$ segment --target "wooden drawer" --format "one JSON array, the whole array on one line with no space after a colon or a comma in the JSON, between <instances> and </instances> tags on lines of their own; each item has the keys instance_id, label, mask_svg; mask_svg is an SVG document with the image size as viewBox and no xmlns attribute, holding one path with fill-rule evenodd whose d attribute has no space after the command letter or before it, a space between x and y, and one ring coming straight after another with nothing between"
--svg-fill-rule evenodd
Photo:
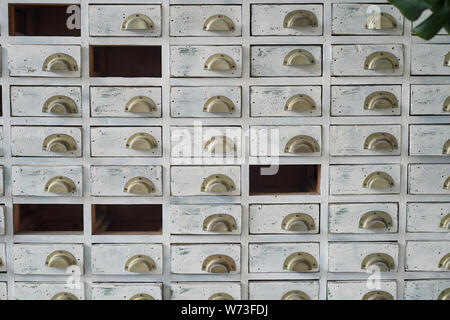
<instances>
[{"instance_id":1,"label":"wooden drawer","mask_svg":"<svg viewBox=\"0 0 450 320\"><path fill-rule=\"evenodd\" d=\"M412 44L411 69L411 75L450 75L450 44Z\"/></svg>"},{"instance_id":2,"label":"wooden drawer","mask_svg":"<svg viewBox=\"0 0 450 320\"><path fill-rule=\"evenodd\" d=\"M70 285L66 283L48 282L14 282L15 296L16 300L85 300L84 287L84 283L82 282L77 286Z\"/></svg>"},{"instance_id":3,"label":"wooden drawer","mask_svg":"<svg viewBox=\"0 0 450 320\"><path fill-rule=\"evenodd\" d=\"M331 72L332 76L403 76L404 60L403 45L399 44L381 44L379 45L333 45L332 50L332 61Z\"/></svg>"},{"instance_id":4,"label":"wooden drawer","mask_svg":"<svg viewBox=\"0 0 450 320\"><path fill-rule=\"evenodd\" d=\"M91 251L92 259L91 263L93 274L102 275L125 275L162 274L163 266L163 248L161 244L152 244L146 243L144 244L93 244Z\"/></svg>"},{"instance_id":5,"label":"wooden drawer","mask_svg":"<svg viewBox=\"0 0 450 320\"><path fill-rule=\"evenodd\" d=\"M213 196L218 195L237 196L241 194L241 185L240 181L241 177L241 173L240 166L171 166L171 196Z\"/></svg>"},{"instance_id":6,"label":"wooden drawer","mask_svg":"<svg viewBox=\"0 0 450 320\"><path fill-rule=\"evenodd\" d=\"M319 281L249 281L249 300L318 300L319 296Z\"/></svg>"},{"instance_id":7,"label":"wooden drawer","mask_svg":"<svg viewBox=\"0 0 450 320\"><path fill-rule=\"evenodd\" d=\"M7 263L6 248L6 244L4 243L0 243L0 273L6 272L7 270Z\"/></svg>"},{"instance_id":8,"label":"wooden drawer","mask_svg":"<svg viewBox=\"0 0 450 320\"><path fill-rule=\"evenodd\" d=\"M220 36L218 37L231 36L241 36L241 5L183 5L181 6L170 6L170 36L175 37L198 36L207 37Z\"/></svg>"},{"instance_id":9,"label":"wooden drawer","mask_svg":"<svg viewBox=\"0 0 450 320\"><path fill-rule=\"evenodd\" d=\"M401 125L330 125L330 155L335 156L370 156L393 155L400 155L401 145Z\"/></svg>"},{"instance_id":10,"label":"wooden drawer","mask_svg":"<svg viewBox=\"0 0 450 320\"><path fill-rule=\"evenodd\" d=\"M407 232L437 232L448 233L450 228L450 203L407 203Z\"/></svg>"},{"instance_id":11,"label":"wooden drawer","mask_svg":"<svg viewBox=\"0 0 450 320\"><path fill-rule=\"evenodd\" d=\"M89 5L89 32L90 36L111 36L134 37L140 37L144 36L151 37L161 37L161 5L122 5Z\"/></svg>"},{"instance_id":12,"label":"wooden drawer","mask_svg":"<svg viewBox=\"0 0 450 320\"><path fill-rule=\"evenodd\" d=\"M7 288L7 282L0 282L0 300L6 300L8 299Z\"/></svg>"},{"instance_id":13,"label":"wooden drawer","mask_svg":"<svg viewBox=\"0 0 450 320\"><path fill-rule=\"evenodd\" d=\"M11 77L81 77L81 46L53 45L10 45L8 49L8 59L9 73Z\"/></svg>"},{"instance_id":14,"label":"wooden drawer","mask_svg":"<svg viewBox=\"0 0 450 320\"><path fill-rule=\"evenodd\" d=\"M409 175L408 179L409 183L408 190L408 194L450 194L450 166L447 164L409 164Z\"/></svg>"},{"instance_id":15,"label":"wooden drawer","mask_svg":"<svg viewBox=\"0 0 450 320\"><path fill-rule=\"evenodd\" d=\"M161 157L162 153L162 138L161 127L148 127L91 127L91 156L96 157Z\"/></svg>"},{"instance_id":16,"label":"wooden drawer","mask_svg":"<svg viewBox=\"0 0 450 320\"><path fill-rule=\"evenodd\" d=\"M430 279L428 280L406 280L404 286L404 300L448 300L448 294L450 290L450 279Z\"/></svg>"},{"instance_id":17,"label":"wooden drawer","mask_svg":"<svg viewBox=\"0 0 450 320\"><path fill-rule=\"evenodd\" d=\"M171 104L170 108L171 116L176 118L180 117L193 118L216 118L220 117L233 118L237 118L241 117L241 87L232 86L224 87L191 87L177 86L171 88Z\"/></svg>"},{"instance_id":18,"label":"wooden drawer","mask_svg":"<svg viewBox=\"0 0 450 320\"><path fill-rule=\"evenodd\" d=\"M4 205L0 205L0 235L4 235L6 233L5 230L6 223L5 218L6 217L5 212L5 207Z\"/></svg>"},{"instance_id":19,"label":"wooden drawer","mask_svg":"<svg viewBox=\"0 0 450 320\"><path fill-rule=\"evenodd\" d=\"M251 204L249 210L249 225L251 234L299 234L308 233L315 234L319 232L320 208L320 204Z\"/></svg>"},{"instance_id":20,"label":"wooden drawer","mask_svg":"<svg viewBox=\"0 0 450 320\"><path fill-rule=\"evenodd\" d=\"M12 196L41 196L45 197L68 196L82 197L82 166L20 166L12 165Z\"/></svg>"},{"instance_id":21,"label":"wooden drawer","mask_svg":"<svg viewBox=\"0 0 450 320\"><path fill-rule=\"evenodd\" d=\"M171 46L171 55L170 73L172 77L241 77L242 71L242 46Z\"/></svg>"},{"instance_id":22,"label":"wooden drawer","mask_svg":"<svg viewBox=\"0 0 450 320\"><path fill-rule=\"evenodd\" d=\"M440 125L418 125L414 124L409 127L410 142L409 149L410 155L422 156L446 156L450 155L450 124Z\"/></svg>"},{"instance_id":23,"label":"wooden drawer","mask_svg":"<svg viewBox=\"0 0 450 320\"><path fill-rule=\"evenodd\" d=\"M406 252L405 271L435 271L448 272L450 269L450 241L407 241L406 246Z\"/></svg>"},{"instance_id":24,"label":"wooden drawer","mask_svg":"<svg viewBox=\"0 0 450 320\"><path fill-rule=\"evenodd\" d=\"M378 286L371 287L371 284L368 279L367 281L329 281L327 284L327 299L330 300L395 300L396 298L397 285L396 281L377 281Z\"/></svg>"},{"instance_id":25,"label":"wooden drawer","mask_svg":"<svg viewBox=\"0 0 450 320\"><path fill-rule=\"evenodd\" d=\"M251 34L254 36L284 36L288 35L299 36L318 36L323 34L323 7L321 4L317 5L280 5L282 4L270 5L255 4L251 6Z\"/></svg>"},{"instance_id":26,"label":"wooden drawer","mask_svg":"<svg viewBox=\"0 0 450 320\"><path fill-rule=\"evenodd\" d=\"M450 85L411 85L411 109L410 111L411 115L450 115Z\"/></svg>"},{"instance_id":27,"label":"wooden drawer","mask_svg":"<svg viewBox=\"0 0 450 320\"><path fill-rule=\"evenodd\" d=\"M322 46L317 45L313 46L289 46L285 45L277 46L251 46L251 66L250 71L251 77L311 77L315 76L320 77L322 74Z\"/></svg>"},{"instance_id":28,"label":"wooden drawer","mask_svg":"<svg viewBox=\"0 0 450 320\"><path fill-rule=\"evenodd\" d=\"M314 116L319 117L322 113L322 86L252 86L250 89L250 111L251 117L299 117Z\"/></svg>"},{"instance_id":29,"label":"wooden drawer","mask_svg":"<svg viewBox=\"0 0 450 320\"><path fill-rule=\"evenodd\" d=\"M329 205L329 232L333 234L369 234L392 233L398 233L398 203L337 203Z\"/></svg>"},{"instance_id":30,"label":"wooden drawer","mask_svg":"<svg viewBox=\"0 0 450 320\"><path fill-rule=\"evenodd\" d=\"M116 283L92 283L92 300L162 300L162 283Z\"/></svg>"},{"instance_id":31,"label":"wooden drawer","mask_svg":"<svg viewBox=\"0 0 450 320\"><path fill-rule=\"evenodd\" d=\"M242 213L242 209L241 205L171 205L170 210L171 224L170 226L171 234L186 234L201 235L224 234L240 235L242 222L241 219Z\"/></svg>"},{"instance_id":32,"label":"wooden drawer","mask_svg":"<svg viewBox=\"0 0 450 320\"><path fill-rule=\"evenodd\" d=\"M330 242L328 246L328 257L329 255L328 264L329 272L353 272L372 273L373 271L390 272L397 272L398 266L398 261L399 247L397 243L391 242Z\"/></svg>"},{"instance_id":33,"label":"wooden drawer","mask_svg":"<svg viewBox=\"0 0 450 320\"><path fill-rule=\"evenodd\" d=\"M400 164L375 164L373 165L330 165L330 194L334 195L357 194L400 194Z\"/></svg>"},{"instance_id":34,"label":"wooden drawer","mask_svg":"<svg viewBox=\"0 0 450 320\"><path fill-rule=\"evenodd\" d=\"M83 244L14 244L13 248L14 264L14 274L31 275L57 275L84 274L84 253Z\"/></svg>"},{"instance_id":35,"label":"wooden drawer","mask_svg":"<svg viewBox=\"0 0 450 320\"><path fill-rule=\"evenodd\" d=\"M82 108L81 105L81 87L41 86L11 86L11 112L12 116L29 117L81 117Z\"/></svg>"},{"instance_id":36,"label":"wooden drawer","mask_svg":"<svg viewBox=\"0 0 450 320\"><path fill-rule=\"evenodd\" d=\"M315 243L255 243L249 244L249 273L284 273L319 272L319 243L313 242Z\"/></svg>"},{"instance_id":37,"label":"wooden drawer","mask_svg":"<svg viewBox=\"0 0 450 320\"><path fill-rule=\"evenodd\" d=\"M241 248L240 244L171 244L171 272L174 274L239 274L241 269Z\"/></svg>"},{"instance_id":38,"label":"wooden drawer","mask_svg":"<svg viewBox=\"0 0 450 320\"><path fill-rule=\"evenodd\" d=\"M91 195L96 196L143 196L147 197L152 196L162 196L162 166L91 166L90 173L91 191Z\"/></svg>"},{"instance_id":39,"label":"wooden drawer","mask_svg":"<svg viewBox=\"0 0 450 320\"><path fill-rule=\"evenodd\" d=\"M140 118L149 117L161 117L162 102L161 101L161 87L90 87L90 95L91 117L136 117Z\"/></svg>"},{"instance_id":40,"label":"wooden drawer","mask_svg":"<svg viewBox=\"0 0 450 320\"><path fill-rule=\"evenodd\" d=\"M383 85L372 85L368 86L331 86L331 116L380 116L401 115L401 107L402 89L401 85L381 86Z\"/></svg>"},{"instance_id":41,"label":"wooden drawer","mask_svg":"<svg viewBox=\"0 0 450 320\"><path fill-rule=\"evenodd\" d=\"M11 142L12 156L19 157L82 157L82 131L81 127L60 127L44 126L40 127L36 126L11 126Z\"/></svg>"},{"instance_id":42,"label":"wooden drawer","mask_svg":"<svg viewBox=\"0 0 450 320\"><path fill-rule=\"evenodd\" d=\"M239 282L176 282L171 284L171 300L241 300L241 286Z\"/></svg>"}]
</instances>

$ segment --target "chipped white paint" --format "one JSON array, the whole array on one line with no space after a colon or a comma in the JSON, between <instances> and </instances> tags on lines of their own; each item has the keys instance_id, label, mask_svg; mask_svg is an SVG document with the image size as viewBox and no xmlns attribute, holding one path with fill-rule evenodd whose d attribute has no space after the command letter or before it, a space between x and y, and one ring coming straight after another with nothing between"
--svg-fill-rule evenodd
<instances>
[{"instance_id":1,"label":"chipped white paint","mask_svg":"<svg viewBox=\"0 0 450 320\"><path fill-rule=\"evenodd\" d=\"M0 235L4 235L5 233L5 224L5 207L4 205L0 205Z\"/></svg>"},{"instance_id":2,"label":"chipped white paint","mask_svg":"<svg viewBox=\"0 0 450 320\"><path fill-rule=\"evenodd\" d=\"M450 154L450 144L448 144L444 151L444 147L447 141L450 141L450 124L442 125L418 125L414 124L409 126L409 149L410 155L424 156L444 156L448 157Z\"/></svg>"},{"instance_id":3,"label":"chipped white paint","mask_svg":"<svg viewBox=\"0 0 450 320\"><path fill-rule=\"evenodd\" d=\"M279 300L287 293L291 291L301 291L305 293L312 300L318 300L319 296L319 281L249 281L249 300Z\"/></svg>"},{"instance_id":4,"label":"chipped white paint","mask_svg":"<svg viewBox=\"0 0 450 320\"><path fill-rule=\"evenodd\" d=\"M450 112L444 110L444 105L447 98L450 98L450 85L411 85L411 115L450 115Z\"/></svg>"},{"instance_id":5,"label":"chipped white paint","mask_svg":"<svg viewBox=\"0 0 450 320\"><path fill-rule=\"evenodd\" d=\"M2 262L0 265L0 272L2 273L7 271L7 266L8 262L6 258L7 258L6 253L6 244L4 243L0 243L0 261Z\"/></svg>"},{"instance_id":6,"label":"chipped white paint","mask_svg":"<svg viewBox=\"0 0 450 320\"><path fill-rule=\"evenodd\" d=\"M68 293L74 295L79 300L85 300L84 283L80 282L79 286L75 286L71 284L64 283L50 282L14 282L15 296L15 300L50 300L56 295L60 293Z\"/></svg>"},{"instance_id":7,"label":"chipped white paint","mask_svg":"<svg viewBox=\"0 0 450 320\"><path fill-rule=\"evenodd\" d=\"M437 300L439 296L442 292L450 287L450 279L437 279L433 280L406 280L404 286L404 300Z\"/></svg>"},{"instance_id":8,"label":"chipped white paint","mask_svg":"<svg viewBox=\"0 0 450 320\"><path fill-rule=\"evenodd\" d=\"M149 283L141 282L139 283L92 283L92 300L129 300L136 295L144 294L149 295L156 300L162 300L162 283Z\"/></svg>"},{"instance_id":9,"label":"chipped white paint","mask_svg":"<svg viewBox=\"0 0 450 320\"><path fill-rule=\"evenodd\" d=\"M450 75L450 67L444 65L445 58L450 52L450 44L412 44L411 71L411 75Z\"/></svg>"},{"instance_id":10,"label":"chipped white paint","mask_svg":"<svg viewBox=\"0 0 450 320\"><path fill-rule=\"evenodd\" d=\"M208 300L216 294L226 294L230 296L235 300L241 300L241 284L238 282L173 282L170 286L171 296L171 300Z\"/></svg>"},{"instance_id":11,"label":"chipped white paint","mask_svg":"<svg viewBox=\"0 0 450 320\"><path fill-rule=\"evenodd\" d=\"M450 202L442 203L439 202L435 203L407 203L407 232L436 232L449 233L449 228L445 229L439 225L444 217L450 213Z\"/></svg>"},{"instance_id":12,"label":"chipped white paint","mask_svg":"<svg viewBox=\"0 0 450 320\"><path fill-rule=\"evenodd\" d=\"M446 255L450 253L450 241L407 241L406 245L405 266L405 271L439 271L448 273L448 269L446 269L439 267L440 260Z\"/></svg>"},{"instance_id":13,"label":"chipped white paint","mask_svg":"<svg viewBox=\"0 0 450 320\"><path fill-rule=\"evenodd\" d=\"M5 282L0 282L0 300L6 300L8 299L7 288L7 283Z\"/></svg>"},{"instance_id":14,"label":"chipped white paint","mask_svg":"<svg viewBox=\"0 0 450 320\"><path fill-rule=\"evenodd\" d=\"M410 164L408 167L408 194L450 194L450 187L444 188L445 181L450 177L450 166L447 164Z\"/></svg>"},{"instance_id":15,"label":"chipped white paint","mask_svg":"<svg viewBox=\"0 0 450 320\"><path fill-rule=\"evenodd\" d=\"M373 283L369 280L365 281L329 281L327 284L327 300L362 300L365 294L375 291L381 291L389 293L396 300L397 289L397 285L395 281L386 281L382 280L377 282L378 287L375 287Z\"/></svg>"}]
</instances>

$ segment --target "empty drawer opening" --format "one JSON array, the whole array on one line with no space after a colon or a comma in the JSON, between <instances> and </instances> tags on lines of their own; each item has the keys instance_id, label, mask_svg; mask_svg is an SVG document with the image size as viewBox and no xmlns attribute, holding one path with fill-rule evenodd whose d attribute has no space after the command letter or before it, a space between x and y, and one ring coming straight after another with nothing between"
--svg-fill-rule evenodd
<instances>
[{"instance_id":1,"label":"empty drawer opening","mask_svg":"<svg viewBox=\"0 0 450 320\"><path fill-rule=\"evenodd\" d=\"M161 77L161 46L90 46L90 77Z\"/></svg>"},{"instance_id":2,"label":"empty drawer opening","mask_svg":"<svg viewBox=\"0 0 450 320\"><path fill-rule=\"evenodd\" d=\"M93 234L162 234L162 205L158 204L146 205L105 205L92 205L92 216Z\"/></svg>"},{"instance_id":3,"label":"empty drawer opening","mask_svg":"<svg viewBox=\"0 0 450 320\"><path fill-rule=\"evenodd\" d=\"M10 36L71 36L78 37L81 35L79 23L81 19L80 13L80 9L79 5L67 4L9 4L9 28Z\"/></svg>"},{"instance_id":4,"label":"empty drawer opening","mask_svg":"<svg viewBox=\"0 0 450 320\"><path fill-rule=\"evenodd\" d=\"M285 194L297 194L301 193L310 194L320 194L320 165L279 165L277 171L275 166L273 171L269 166L258 165L250 165L250 195L262 195Z\"/></svg>"},{"instance_id":5,"label":"empty drawer opening","mask_svg":"<svg viewBox=\"0 0 450 320\"><path fill-rule=\"evenodd\" d=\"M14 222L14 234L40 233L74 233L78 234L83 232L83 205L79 204L16 204L13 206Z\"/></svg>"}]
</instances>

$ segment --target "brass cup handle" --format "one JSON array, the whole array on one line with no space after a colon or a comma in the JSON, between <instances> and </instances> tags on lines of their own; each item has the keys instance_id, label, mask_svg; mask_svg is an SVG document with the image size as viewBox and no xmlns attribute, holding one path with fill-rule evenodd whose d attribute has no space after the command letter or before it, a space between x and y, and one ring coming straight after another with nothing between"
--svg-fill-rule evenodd
<instances>
[{"instance_id":1,"label":"brass cup handle","mask_svg":"<svg viewBox=\"0 0 450 320\"><path fill-rule=\"evenodd\" d=\"M316 229L315 228L315 224L314 220L310 215L303 213L292 213L283 218L281 225L282 230L297 232L305 232Z\"/></svg>"},{"instance_id":2,"label":"brass cup handle","mask_svg":"<svg viewBox=\"0 0 450 320\"><path fill-rule=\"evenodd\" d=\"M444 143L443 147L442 154L446 155L450 155L450 139L449 139Z\"/></svg>"},{"instance_id":3,"label":"brass cup handle","mask_svg":"<svg viewBox=\"0 0 450 320\"><path fill-rule=\"evenodd\" d=\"M377 91L372 93L367 96L364 102L364 109L369 110L381 110L398 108L399 104L397 97L393 94L389 92L385 91Z\"/></svg>"},{"instance_id":4,"label":"brass cup handle","mask_svg":"<svg viewBox=\"0 0 450 320\"><path fill-rule=\"evenodd\" d=\"M290 111L309 111L314 110L316 109L316 105L314 101L310 96L303 94L298 94L289 98L286 102L285 106L285 110Z\"/></svg>"},{"instance_id":5,"label":"brass cup handle","mask_svg":"<svg viewBox=\"0 0 450 320\"><path fill-rule=\"evenodd\" d=\"M204 261L202 265L202 271L204 271L210 273L217 273L222 274L229 273L235 271L236 271L236 264L234 260L230 257L226 255L222 255L218 254L220 255L212 255L207 257Z\"/></svg>"},{"instance_id":6,"label":"brass cup handle","mask_svg":"<svg viewBox=\"0 0 450 320\"><path fill-rule=\"evenodd\" d=\"M78 112L77 103L71 98L66 96L56 95L58 96L53 96L47 99L44 104L42 110L43 113L49 113L57 115L63 115L76 113Z\"/></svg>"},{"instance_id":7,"label":"brass cup handle","mask_svg":"<svg viewBox=\"0 0 450 320\"><path fill-rule=\"evenodd\" d=\"M283 23L284 28L289 28L293 29L309 27L317 27L318 25L317 17L313 12L306 10L296 10L289 12L285 17Z\"/></svg>"},{"instance_id":8,"label":"brass cup handle","mask_svg":"<svg viewBox=\"0 0 450 320\"><path fill-rule=\"evenodd\" d=\"M450 175L445 181L443 185L443 189L448 190L450 190Z\"/></svg>"},{"instance_id":9,"label":"brass cup handle","mask_svg":"<svg viewBox=\"0 0 450 320\"><path fill-rule=\"evenodd\" d=\"M42 147L43 151L59 152L63 153L64 152L73 151L77 149L77 144L74 138L69 135L65 134L54 134L47 136L44 140Z\"/></svg>"},{"instance_id":10,"label":"brass cup handle","mask_svg":"<svg viewBox=\"0 0 450 320\"><path fill-rule=\"evenodd\" d=\"M48 180L45 186L45 191L50 193L65 194L74 193L76 190L76 186L74 182L69 178L62 176L58 176L52 178Z\"/></svg>"},{"instance_id":11,"label":"brass cup handle","mask_svg":"<svg viewBox=\"0 0 450 320\"><path fill-rule=\"evenodd\" d=\"M42 69L44 71L55 71L59 72L62 71L66 72L71 71L79 71L78 66L76 61L74 58L67 54L61 53L56 53L46 58L43 64Z\"/></svg>"},{"instance_id":12,"label":"brass cup handle","mask_svg":"<svg viewBox=\"0 0 450 320\"><path fill-rule=\"evenodd\" d=\"M207 299L210 300L218 300L216 301L223 300L234 300L234 299L230 294L221 292L220 293L216 293L212 295Z\"/></svg>"},{"instance_id":13,"label":"brass cup handle","mask_svg":"<svg viewBox=\"0 0 450 320\"><path fill-rule=\"evenodd\" d=\"M448 96L444 102L443 107L443 111L446 112L450 112L450 96Z\"/></svg>"},{"instance_id":14,"label":"brass cup handle","mask_svg":"<svg viewBox=\"0 0 450 320\"><path fill-rule=\"evenodd\" d=\"M132 194L140 195L149 194L153 193L155 191L155 187L153 183L150 179L143 177L138 176L140 177L134 177L127 181L124 187L123 191Z\"/></svg>"},{"instance_id":15,"label":"brass cup handle","mask_svg":"<svg viewBox=\"0 0 450 320\"><path fill-rule=\"evenodd\" d=\"M397 150L398 148L398 143L396 138L392 134L384 132L377 132L369 135L366 139L364 143L364 149L368 150L379 151L390 151Z\"/></svg>"},{"instance_id":16,"label":"brass cup handle","mask_svg":"<svg viewBox=\"0 0 450 320\"><path fill-rule=\"evenodd\" d=\"M134 295L128 300L155 300L155 298L148 294L143 293L139 293Z\"/></svg>"},{"instance_id":17,"label":"brass cup handle","mask_svg":"<svg viewBox=\"0 0 450 320\"><path fill-rule=\"evenodd\" d=\"M56 294L50 299L53 300L79 300L74 294L67 292L61 292Z\"/></svg>"},{"instance_id":18,"label":"brass cup handle","mask_svg":"<svg viewBox=\"0 0 450 320\"><path fill-rule=\"evenodd\" d=\"M221 233L230 232L237 229L237 225L236 221L234 217L228 214L215 214L208 216L203 222L203 229L204 231Z\"/></svg>"},{"instance_id":19,"label":"brass cup handle","mask_svg":"<svg viewBox=\"0 0 450 320\"><path fill-rule=\"evenodd\" d=\"M385 272L391 271L394 270L395 266L395 262L393 258L389 255L384 253L373 253L368 255L363 259L363 260L361 264L361 269L364 270L370 270L375 268L380 271Z\"/></svg>"},{"instance_id":20,"label":"brass cup handle","mask_svg":"<svg viewBox=\"0 0 450 320\"><path fill-rule=\"evenodd\" d=\"M440 222L439 227L443 229L447 229L446 230L450 229L450 213L449 213L443 217Z\"/></svg>"},{"instance_id":21,"label":"brass cup handle","mask_svg":"<svg viewBox=\"0 0 450 320\"><path fill-rule=\"evenodd\" d=\"M155 138L151 135L147 133L140 132L140 133L133 134L131 137L129 137L126 143L126 148L127 148L139 151L148 151L153 149L157 147L158 144Z\"/></svg>"},{"instance_id":22,"label":"brass cup handle","mask_svg":"<svg viewBox=\"0 0 450 320\"><path fill-rule=\"evenodd\" d=\"M224 96L215 96L210 98L205 102L203 110L204 112L215 113L229 113L234 111L235 110L235 106L233 102L228 98Z\"/></svg>"},{"instance_id":23,"label":"brass cup handle","mask_svg":"<svg viewBox=\"0 0 450 320\"><path fill-rule=\"evenodd\" d=\"M233 191L237 188L236 187L233 180L229 177L225 175L221 174L214 174L216 175L211 175L204 179L201 186L201 192L214 193L228 193Z\"/></svg>"},{"instance_id":24,"label":"brass cup handle","mask_svg":"<svg viewBox=\"0 0 450 320\"><path fill-rule=\"evenodd\" d=\"M225 54L221 54L219 53L211 56L206 59L204 66L204 70L215 71L230 71L236 69L236 64L234 60L229 56Z\"/></svg>"},{"instance_id":25,"label":"brass cup handle","mask_svg":"<svg viewBox=\"0 0 450 320\"><path fill-rule=\"evenodd\" d=\"M444 65L446 67L450 67L450 52L448 52L445 57L444 60L443 66Z\"/></svg>"},{"instance_id":26,"label":"brass cup handle","mask_svg":"<svg viewBox=\"0 0 450 320\"><path fill-rule=\"evenodd\" d=\"M396 56L391 53L382 51L378 51L371 54L365 59L364 69L369 70L394 70L399 69L399 61Z\"/></svg>"},{"instance_id":27,"label":"brass cup handle","mask_svg":"<svg viewBox=\"0 0 450 320\"><path fill-rule=\"evenodd\" d=\"M133 14L127 17L123 22L121 28L122 31L132 31L149 30L153 29L153 21L147 16L146 15L137 13L138 14Z\"/></svg>"},{"instance_id":28,"label":"brass cup handle","mask_svg":"<svg viewBox=\"0 0 450 320\"><path fill-rule=\"evenodd\" d=\"M224 15L213 15L206 19L204 23L203 28L204 31L223 32L231 32L235 29L233 21L228 17Z\"/></svg>"},{"instance_id":29,"label":"brass cup handle","mask_svg":"<svg viewBox=\"0 0 450 320\"><path fill-rule=\"evenodd\" d=\"M389 293L385 291L370 291L363 296L362 300L394 300L394 297Z\"/></svg>"},{"instance_id":30,"label":"brass cup handle","mask_svg":"<svg viewBox=\"0 0 450 320\"><path fill-rule=\"evenodd\" d=\"M445 289L439 294L438 299L439 300L449 301L450 299L450 288L447 288Z\"/></svg>"},{"instance_id":31,"label":"brass cup handle","mask_svg":"<svg viewBox=\"0 0 450 320\"><path fill-rule=\"evenodd\" d=\"M392 15L385 13L377 12L367 18L365 28L368 30L379 30L394 29L397 27L397 23L395 19Z\"/></svg>"},{"instance_id":32,"label":"brass cup handle","mask_svg":"<svg viewBox=\"0 0 450 320\"><path fill-rule=\"evenodd\" d=\"M320 147L318 142L313 138L309 136L305 135L297 135L289 140L286 144L283 152L296 154L303 153L311 153L320 152Z\"/></svg>"},{"instance_id":33,"label":"brass cup handle","mask_svg":"<svg viewBox=\"0 0 450 320\"><path fill-rule=\"evenodd\" d=\"M304 252L295 252L286 258L283 264L283 269L295 272L307 272L314 271L318 269L318 265L316 260L313 256L308 253Z\"/></svg>"},{"instance_id":34,"label":"brass cup handle","mask_svg":"<svg viewBox=\"0 0 450 320\"><path fill-rule=\"evenodd\" d=\"M393 226L392 218L389 214L383 211L379 211L373 210L375 211L369 211L362 215L359 221L359 228L362 229L374 230L374 231L382 229L386 230Z\"/></svg>"},{"instance_id":35,"label":"brass cup handle","mask_svg":"<svg viewBox=\"0 0 450 320\"><path fill-rule=\"evenodd\" d=\"M304 292L300 290L293 290L286 292L281 298L281 300L310 300L310 297Z\"/></svg>"},{"instance_id":36,"label":"brass cup handle","mask_svg":"<svg viewBox=\"0 0 450 320\"><path fill-rule=\"evenodd\" d=\"M150 273L156 269L156 264L153 259L148 256L139 254L133 256L127 260L124 267L125 271L127 271L133 273Z\"/></svg>"},{"instance_id":37,"label":"brass cup handle","mask_svg":"<svg viewBox=\"0 0 450 320\"><path fill-rule=\"evenodd\" d=\"M283 61L283 65L288 66L306 66L315 64L315 59L313 55L309 52L307 50L299 49L295 49L291 51L285 56Z\"/></svg>"},{"instance_id":38,"label":"brass cup handle","mask_svg":"<svg viewBox=\"0 0 450 320\"><path fill-rule=\"evenodd\" d=\"M3 267L4 265L4 263L2 259L0 257L0 267Z\"/></svg>"},{"instance_id":39,"label":"brass cup handle","mask_svg":"<svg viewBox=\"0 0 450 320\"><path fill-rule=\"evenodd\" d=\"M384 172L378 171L370 174L365 178L363 184L363 188L366 188L372 190L385 190L393 187L394 185L394 181L390 175Z\"/></svg>"},{"instance_id":40,"label":"brass cup handle","mask_svg":"<svg viewBox=\"0 0 450 320\"><path fill-rule=\"evenodd\" d=\"M147 113L154 112L156 109L156 105L154 101L151 98L143 96L137 96L132 98L127 102L127 103L125 107L125 112L136 113Z\"/></svg>"},{"instance_id":41,"label":"brass cup handle","mask_svg":"<svg viewBox=\"0 0 450 320\"><path fill-rule=\"evenodd\" d=\"M47 267L54 268L65 269L73 265L77 265L77 261L75 257L69 252L64 250L57 250L51 253L46 257L45 264Z\"/></svg>"},{"instance_id":42,"label":"brass cup handle","mask_svg":"<svg viewBox=\"0 0 450 320\"><path fill-rule=\"evenodd\" d=\"M441 269L446 270L450 270L450 252L440 259L438 267Z\"/></svg>"},{"instance_id":43,"label":"brass cup handle","mask_svg":"<svg viewBox=\"0 0 450 320\"><path fill-rule=\"evenodd\" d=\"M227 137L228 136L214 136L209 139L205 144L204 150L208 152L214 154L223 154L221 155L236 153L237 148L233 140Z\"/></svg>"}]
</instances>

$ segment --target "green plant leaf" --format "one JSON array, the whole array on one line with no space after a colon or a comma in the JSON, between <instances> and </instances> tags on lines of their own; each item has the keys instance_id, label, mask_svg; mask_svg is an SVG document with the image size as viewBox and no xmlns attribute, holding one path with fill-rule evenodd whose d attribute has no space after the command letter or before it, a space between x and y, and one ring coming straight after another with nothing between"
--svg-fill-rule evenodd
<instances>
[{"instance_id":1,"label":"green plant leaf","mask_svg":"<svg viewBox=\"0 0 450 320\"><path fill-rule=\"evenodd\" d=\"M429 2L435 2L437 3L442 0L425 0L427 1L421 0L389 0L390 3L399 9L402 14L408 19L412 21L417 20L426 9L430 9L434 6Z\"/></svg>"},{"instance_id":2,"label":"green plant leaf","mask_svg":"<svg viewBox=\"0 0 450 320\"><path fill-rule=\"evenodd\" d=\"M444 27L448 34L450 35L450 20L449 20Z\"/></svg>"},{"instance_id":3,"label":"green plant leaf","mask_svg":"<svg viewBox=\"0 0 450 320\"><path fill-rule=\"evenodd\" d=\"M428 40L432 38L445 26L448 21L448 17L450 13L450 11L442 10L434 13L431 16L421 23L413 30L415 34L424 39Z\"/></svg>"}]
</instances>

